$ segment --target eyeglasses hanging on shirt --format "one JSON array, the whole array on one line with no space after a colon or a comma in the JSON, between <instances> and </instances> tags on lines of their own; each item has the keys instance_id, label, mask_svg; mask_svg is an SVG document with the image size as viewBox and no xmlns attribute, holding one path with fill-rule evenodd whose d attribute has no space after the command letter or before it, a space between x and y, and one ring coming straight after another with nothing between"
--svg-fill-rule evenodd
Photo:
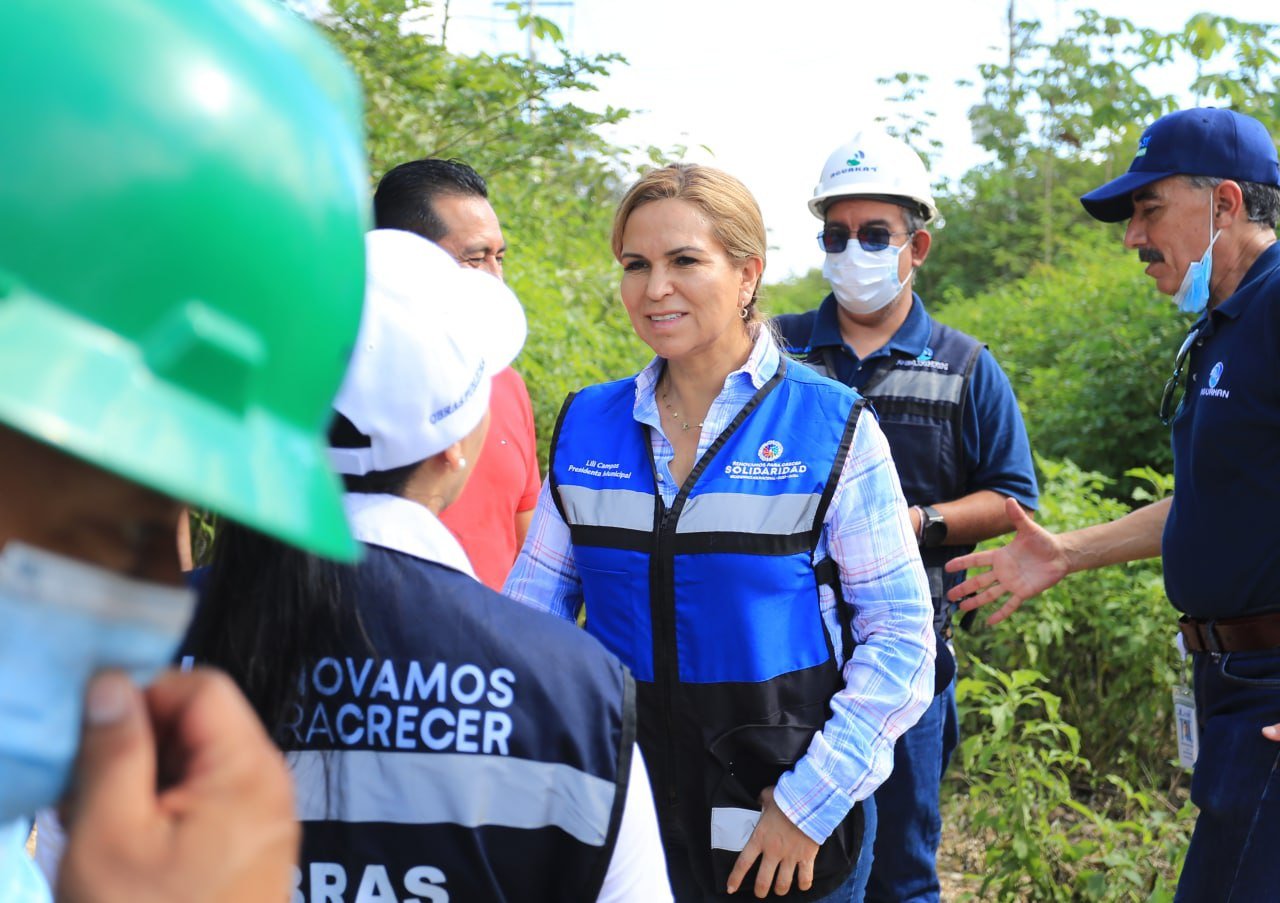
<instances>
[{"instance_id":1,"label":"eyeglasses hanging on shirt","mask_svg":"<svg viewBox=\"0 0 1280 903\"><path fill-rule=\"evenodd\" d=\"M1178 392L1180 382L1185 392L1184 368L1191 349L1198 339L1207 319L1193 326L1182 343L1175 358L1173 373L1164 385L1158 414L1162 424L1168 426L1181 403L1181 396L1175 406L1175 396Z\"/></svg>"}]
</instances>

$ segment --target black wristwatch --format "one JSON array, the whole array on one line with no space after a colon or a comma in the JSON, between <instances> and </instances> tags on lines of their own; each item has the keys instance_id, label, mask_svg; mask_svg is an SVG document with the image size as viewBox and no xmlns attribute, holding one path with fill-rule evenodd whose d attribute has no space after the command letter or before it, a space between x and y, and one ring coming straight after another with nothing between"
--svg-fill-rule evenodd
<instances>
[{"instance_id":1,"label":"black wristwatch","mask_svg":"<svg viewBox=\"0 0 1280 903\"><path fill-rule=\"evenodd\" d=\"M942 545L946 540L948 531L944 516L936 509L930 506L918 506L921 513L920 546L924 548L930 548Z\"/></svg>"}]
</instances>

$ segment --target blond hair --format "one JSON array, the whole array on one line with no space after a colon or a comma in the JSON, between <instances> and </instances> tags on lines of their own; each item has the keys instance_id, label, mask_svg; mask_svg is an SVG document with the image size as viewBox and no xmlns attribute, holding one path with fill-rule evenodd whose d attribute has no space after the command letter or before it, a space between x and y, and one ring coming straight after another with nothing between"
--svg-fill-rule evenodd
<instances>
[{"instance_id":1,"label":"blond hair","mask_svg":"<svg viewBox=\"0 0 1280 903\"><path fill-rule=\"evenodd\" d=\"M749 190L736 178L718 169L692 163L676 163L647 171L629 188L619 204L613 222L611 245L616 259L621 257L623 232L630 217L638 208L650 202L671 199L683 200L696 206L707 219L714 236L734 260L760 258L762 274L766 256L766 233L760 208ZM761 318L756 309L762 278L757 280L748 306L748 324Z\"/></svg>"}]
</instances>

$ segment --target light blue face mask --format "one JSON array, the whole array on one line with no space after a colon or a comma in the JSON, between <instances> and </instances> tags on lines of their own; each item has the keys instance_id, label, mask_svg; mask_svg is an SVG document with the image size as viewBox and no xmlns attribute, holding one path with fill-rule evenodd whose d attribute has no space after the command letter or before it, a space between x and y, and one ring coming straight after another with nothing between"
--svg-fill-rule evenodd
<instances>
[{"instance_id":1,"label":"light blue face mask","mask_svg":"<svg viewBox=\"0 0 1280 903\"><path fill-rule=\"evenodd\" d=\"M891 245L879 251L865 251L856 240L849 242L844 252L826 254L822 271L841 307L853 315L867 315L883 309L898 297L904 284L899 275L899 261L902 253L910 247L909 243L899 247Z\"/></svg>"},{"instance_id":2,"label":"light blue face mask","mask_svg":"<svg viewBox=\"0 0 1280 903\"><path fill-rule=\"evenodd\" d=\"M133 580L96 567L12 541L0 553L0 717L0 824L56 802L67 787L77 749L84 693L91 675L104 668L120 668L141 684L149 681L171 660L190 620L195 600L193 591Z\"/></svg>"},{"instance_id":3,"label":"light blue face mask","mask_svg":"<svg viewBox=\"0 0 1280 903\"><path fill-rule=\"evenodd\" d=\"M1190 264L1182 282L1172 299L1179 310L1185 313L1198 314L1205 310L1210 296L1210 282L1212 271L1212 249L1221 232L1213 232L1213 196L1211 191L1210 196L1209 225L1210 241L1201 259Z\"/></svg>"}]
</instances>

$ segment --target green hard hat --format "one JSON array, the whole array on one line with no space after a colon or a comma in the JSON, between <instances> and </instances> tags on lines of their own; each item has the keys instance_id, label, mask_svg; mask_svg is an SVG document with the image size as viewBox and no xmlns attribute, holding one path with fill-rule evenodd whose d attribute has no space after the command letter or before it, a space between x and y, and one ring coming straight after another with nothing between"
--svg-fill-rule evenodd
<instances>
[{"instance_id":1,"label":"green hard hat","mask_svg":"<svg viewBox=\"0 0 1280 903\"><path fill-rule=\"evenodd\" d=\"M358 89L351 73L312 25L272 0L3 0L0 4L0 422L112 472L320 554L348 560L357 555L341 507L341 485L328 466L325 431L358 326L364 281L363 237L369 214Z\"/></svg>"}]
</instances>

